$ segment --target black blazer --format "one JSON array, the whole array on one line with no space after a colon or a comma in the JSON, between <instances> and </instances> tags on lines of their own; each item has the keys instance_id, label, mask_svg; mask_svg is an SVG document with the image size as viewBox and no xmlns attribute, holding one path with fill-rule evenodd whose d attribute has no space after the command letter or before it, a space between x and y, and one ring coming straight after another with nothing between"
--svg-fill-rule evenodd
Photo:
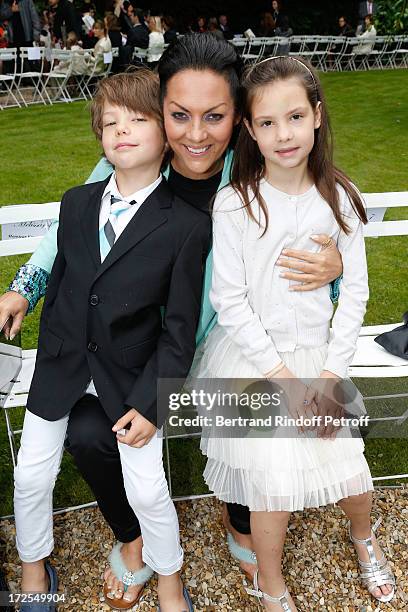
<instances>
[{"instance_id":1,"label":"black blazer","mask_svg":"<svg viewBox=\"0 0 408 612\"><path fill-rule=\"evenodd\" d=\"M84 392L92 376L102 406L113 423L132 407L160 428L167 417L167 411L157 412L157 381L161 378L185 378L191 366L195 350L195 336L200 310L204 263L210 244L211 226L210 217L172 194L164 179L145 201L119 237L102 264L100 259L98 229L101 198L108 180L76 187L66 192L62 200L58 233L58 251L51 273L41 318L39 344L35 369L27 404L29 411L47 420L54 421L66 416ZM161 306L166 307L162 323Z\"/></svg>"},{"instance_id":2,"label":"black blazer","mask_svg":"<svg viewBox=\"0 0 408 612\"><path fill-rule=\"evenodd\" d=\"M129 31L127 35L127 45L144 49L147 49L149 45L149 34L145 27L140 24L132 27Z\"/></svg>"}]
</instances>

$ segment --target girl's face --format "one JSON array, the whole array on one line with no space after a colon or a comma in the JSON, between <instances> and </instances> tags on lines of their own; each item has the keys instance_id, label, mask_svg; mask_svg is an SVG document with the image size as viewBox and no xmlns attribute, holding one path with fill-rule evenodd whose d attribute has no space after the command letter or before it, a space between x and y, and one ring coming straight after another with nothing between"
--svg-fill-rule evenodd
<instances>
[{"instance_id":1,"label":"girl's face","mask_svg":"<svg viewBox=\"0 0 408 612\"><path fill-rule=\"evenodd\" d=\"M94 26L94 36L99 39L103 37L104 36L104 32L103 29L99 28L97 25L95 28Z\"/></svg>"},{"instance_id":2,"label":"girl's face","mask_svg":"<svg viewBox=\"0 0 408 612\"><path fill-rule=\"evenodd\" d=\"M257 143L265 161L267 175L273 175L273 169L292 169L307 165L308 157L313 147L315 134L314 130L320 127L321 119L320 105L314 111L308 99L305 88L296 77L285 80L276 81L259 89L252 100L251 119L251 124L244 120L251 135Z\"/></svg>"},{"instance_id":3,"label":"girl's face","mask_svg":"<svg viewBox=\"0 0 408 612\"><path fill-rule=\"evenodd\" d=\"M174 154L172 164L176 171L188 178L197 179L206 179L220 171L223 165L222 156L229 143L234 126L239 120L235 112L234 103L227 80L222 76L210 70L200 70L186 69L173 76L168 82L166 95L163 104L164 124L168 142Z\"/></svg>"}]
</instances>

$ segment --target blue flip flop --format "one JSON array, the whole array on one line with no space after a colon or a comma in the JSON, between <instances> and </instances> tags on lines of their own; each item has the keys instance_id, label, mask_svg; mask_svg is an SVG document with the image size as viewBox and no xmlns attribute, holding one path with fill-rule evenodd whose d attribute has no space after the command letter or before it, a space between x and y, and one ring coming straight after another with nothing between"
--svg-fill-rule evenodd
<instances>
[{"instance_id":1,"label":"blue flip flop","mask_svg":"<svg viewBox=\"0 0 408 612\"><path fill-rule=\"evenodd\" d=\"M188 606L188 611L186 612L194 612L194 609L192 601L188 591L187 590L185 586L183 586L183 595L186 602ZM157 612L160 612L160 605L157 610Z\"/></svg>"},{"instance_id":2,"label":"blue flip flop","mask_svg":"<svg viewBox=\"0 0 408 612\"><path fill-rule=\"evenodd\" d=\"M232 532L227 531L227 543L230 553L236 560L257 566L257 561L255 552L250 549L245 548L238 544L231 533ZM248 580L252 583L252 576L246 571L242 570Z\"/></svg>"},{"instance_id":3,"label":"blue flip flop","mask_svg":"<svg viewBox=\"0 0 408 612\"><path fill-rule=\"evenodd\" d=\"M31 602L22 602L20 605L20 612L56 612L56 601L47 603ZM56 571L51 564L47 561L45 564L45 568L49 581L49 587L48 594L52 594L56 595L58 590L58 579Z\"/></svg>"}]
</instances>

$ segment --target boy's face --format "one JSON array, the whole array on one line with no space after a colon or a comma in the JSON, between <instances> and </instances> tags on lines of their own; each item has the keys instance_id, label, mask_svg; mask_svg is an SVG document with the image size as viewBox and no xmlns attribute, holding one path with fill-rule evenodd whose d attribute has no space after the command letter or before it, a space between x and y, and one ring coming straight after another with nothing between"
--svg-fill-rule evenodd
<instances>
[{"instance_id":1,"label":"boy's face","mask_svg":"<svg viewBox=\"0 0 408 612\"><path fill-rule=\"evenodd\" d=\"M107 158L116 170L141 170L149 168L154 164L160 163L164 153L165 143L163 131L155 118L118 106L105 101L103 116L102 145Z\"/></svg>"}]
</instances>

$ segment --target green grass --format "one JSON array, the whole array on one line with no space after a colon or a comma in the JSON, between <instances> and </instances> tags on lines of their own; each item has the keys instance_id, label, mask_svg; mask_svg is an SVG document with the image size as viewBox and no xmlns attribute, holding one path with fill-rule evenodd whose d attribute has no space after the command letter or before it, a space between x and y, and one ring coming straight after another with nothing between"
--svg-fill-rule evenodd
<instances>
[{"instance_id":1,"label":"green grass","mask_svg":"<svg viewBox=\"0 0 408 612\"><path fill-rule=\"evenodd\" d=\"M337 164L350 175L362 191L375 192L408 190L406 171L408 160L408 110L405 93L408 87L408 70L378 72L326 74L322 76L334 134ZM90 130L88 109L85 103L55 105L51 108L10 109L2 113L2 150L8 153L2 159L0 205L58 200L66 189L85 180L99 158L100 148ZM365 324L399 322L403 312L408 309L408 265L406 237L367 239L367 248L371 296L365 320ZM174 441L170 442L174 494L199 493L205 491L201 475L204 461L197 449L198 440ZM405 439L373 439L366 440L367 457L374 475L408 472L408 446ZM76 471L70 458L65 454L61 474L56 487L55 506L73 505L92 500L92 494ZM4 422L0 418L0 515L12 512L12 473ZM0 259L0 290L4 290L18 266L26 260L25 256ZM27 318L22 334L23 348L36 347L40 307L37 312ZM374 394L378 382L364 381L364 394ZM386 214L387 219L404 218L402 209L394 209ZM21 412L16 411L15 419L21 423Z\"/></svg>"}]
</instances>

